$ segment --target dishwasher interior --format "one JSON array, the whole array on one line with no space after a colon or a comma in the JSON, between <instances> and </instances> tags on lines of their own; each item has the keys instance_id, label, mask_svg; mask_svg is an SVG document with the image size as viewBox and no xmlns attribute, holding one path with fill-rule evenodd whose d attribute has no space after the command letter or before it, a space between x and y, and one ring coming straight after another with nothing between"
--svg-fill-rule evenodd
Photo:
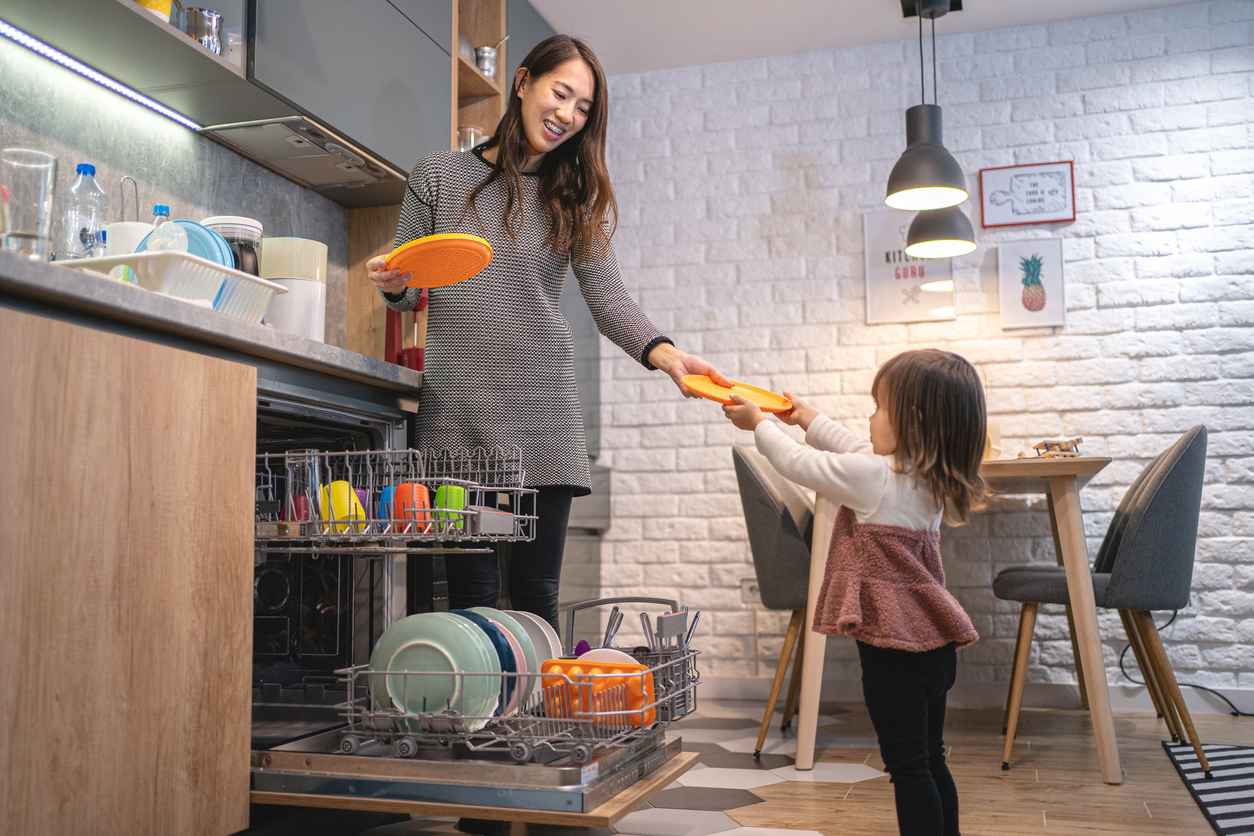
<instances>
[{"instance_id":1,"label":"dishwasher interior","mask_svg":"<svg viewBox=\"0 0 1254 836\"><path fill-rule=\"evenodd\" d=\"M263 750L338 727L343 721L335 706L346 701L346 691L334 672L367 659L376 639L398 614L405 614L406 557L364 558L353 554L281 553L258 547L254 552L252 749ZM348 451L405 447L406 423L389 417L262 396L257 410L257 453L281 454L294 449ZM258 499L258 514L265 513L264 499Z\"/></svg>"},{"instance_id":2,"label":"dishwasher interior","mask_svg":"<svg viewBox=\"0 0 1254 836\"><path fill-rule=\"evenodd\" d=\"M492 543L535 537L535 490L524 487L520 450L414 451L408 420L389 415L262 396L258 403L251 787L254 802L419 812L433 805L492 807L519 821L541 812L580 815L630 801L625 791L647 777L634 794L656 792L696 762L666 730L667 723L695 708L696 654L685 641L641 649L629 673L530 671L493 674L502 688L495 711L479 717L453 706L409 708L390 682L419 683L432 676L455 678L462 690L473 673L369 668L370 651L389 626L407 615L448 610L444 563L467 551L487 552ZM438 502L408 521L397 520L402 481L444 485L434 495L457 484L467 497L463 512ZM506 708L506 696L528 681L530 698ZM616 599L668 604L671 618L688 619L677 603L655 599ZM337 517L340 501L357 510ZM311 461L316 480L300 476ZM384 505L388 490L396 491L395 505ZM343 480L342 501L331 492ZM398 466L411 476L397 478Z\"/></svg>"}]
</instances>

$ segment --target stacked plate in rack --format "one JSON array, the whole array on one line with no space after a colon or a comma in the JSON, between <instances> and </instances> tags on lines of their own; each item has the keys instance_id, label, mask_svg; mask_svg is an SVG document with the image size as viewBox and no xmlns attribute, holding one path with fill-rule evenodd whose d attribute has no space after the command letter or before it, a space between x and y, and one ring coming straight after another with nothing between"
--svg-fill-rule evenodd
<instances>
[{"instance_id":1,"label":"stacked plate in rack","mask_svg":"<svg viewBox=\"0 0 1254 836\"><path fill-rule=\"evenodd\" d=\"M544 662L562 655L557 632L543 619L530 613L475 606L469 610L411 615L395 623L380 637L370 659L373 706L376 710L397 709L412 715L452 710L463 716L470 731L481 729L494 717L509 716L526 707L539 684L538 674ZM411 733L420 731L416 723L410 723Z\"/></svg>"}]
</instances>

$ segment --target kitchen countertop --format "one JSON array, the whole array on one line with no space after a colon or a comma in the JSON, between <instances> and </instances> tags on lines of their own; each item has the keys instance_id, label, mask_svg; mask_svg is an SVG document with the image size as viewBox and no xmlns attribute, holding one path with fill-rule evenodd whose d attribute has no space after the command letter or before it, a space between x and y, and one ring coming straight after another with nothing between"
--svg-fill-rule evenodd
<instances>
[{"instance_id":1,"label":"kitchen countertop","mask_svg":"<svg viewBox=\"0 0 1254 836\"><path fill-rule=\"evenodd\" d=\"M0 296L14 296L216 346L388 390L416 395L422 380L422 373L340 348L251 323L91 273L76 271L56 264L29 260L0 250Z\"/></svg>"}]
</instances>

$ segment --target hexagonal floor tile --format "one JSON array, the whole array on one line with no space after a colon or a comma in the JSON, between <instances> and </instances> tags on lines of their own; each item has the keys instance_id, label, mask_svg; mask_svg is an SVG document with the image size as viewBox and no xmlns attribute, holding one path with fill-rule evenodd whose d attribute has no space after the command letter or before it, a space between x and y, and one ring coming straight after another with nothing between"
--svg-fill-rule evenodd
<instances>
[{"instance_id":1,"label":"hexagonal floor tile","mask_svg":"<svg viewBox=\"0 0 1254 836\"><path fill-rule=\"evenodd\" d=\"M773 737L768 736L761 751L766 754L785 755L796 754L796 738L781 738L777 736ZM741 738L718 742L722 747L730 752L734 752L751 754L757 749L757 737L741 737Z\"/></svg>"},{"instance_id":2,"label":"hexagonal floor tile","mask_svg":"<svg viewBox=\"0 0 1254 836\"><path fill-rule=\"evenodd\" d=\"M699 770L692 770L676 779L686 787L711 787L731 789L749 789L779 782L783 780L769 771L721 768L707 768Z\"/></svg>"},{"instance_id":3,"label":"hexagonal floor tile","mask_svg":"<svg viewBox=\"0 0 1254 836\"><path fill-rule=\"evenodd\" d=\"M672 728L682 731L688 729L708 729L741 730L757 727L761 722L749 718L729 717L712 717L690 716L674 724Z\"/></svg>"},{"instance_id":4,"label":"hexagonal floor tile","mask_svg":"<svg viewBox=\"0 0 1254 836\"><path fill-rule=\"evenodd\" d=\"M684 787L679 789L662 791L651 799L651 807L685 810L703 810L726 811L760 803L764 800L747 790L701 787Z\"/></svg>"},{"instance_id":5,"label":"hexagonal floor tile","mask_svg":"<svg viewBox=\"0 0 1254 836\"><path fill-rule=\"evenodd\" d=\"M746 731L742 729L691 728L680 727L674 731L686 742L690 741L696 743L720 743L745 737Z\"/></svg>"},{"instance_id":6,"label":"hexagonal floor tile","mask_svg":"<svg viewBox=\"0 0 1254 836\"><path fill-rule=\"evenodd\" d=\"M773 769L772 773L786 781L810 782L851 783L882 777L888 777L886 773L863 764L815 763L812 770L798 770L794 765Z\"/></svg>"},{"instance_id":7,"label":"hexagonal floor tile","mask_svg":"<svg viewBox=\"0 0 1254 836\"><path fill-rule=\"evenodd\" d=\"M616 833L626 836L710 836L714 833L727 831L738 827L737 823L723 812L709 811L691 811L657 808L634 812L622 818L615 826Z\"/></svg>"},{"instance_id":8,"label":"hexagonal floor tile","mask_svg":"<svg viewBox=\"0 0 1254 836\"><path fill-rule=\"evenodd\" d=\"M762 754L759 759L755 760L751 753L735 753L724 750L716 744L702 744L718 750L710 753L701 752L701 763L709 767L736 768L754 770L768 770L793 764L794 758L786 755L772 754ZM685 745L685 751L689 746Z\"/></svg>"}]
</instances>

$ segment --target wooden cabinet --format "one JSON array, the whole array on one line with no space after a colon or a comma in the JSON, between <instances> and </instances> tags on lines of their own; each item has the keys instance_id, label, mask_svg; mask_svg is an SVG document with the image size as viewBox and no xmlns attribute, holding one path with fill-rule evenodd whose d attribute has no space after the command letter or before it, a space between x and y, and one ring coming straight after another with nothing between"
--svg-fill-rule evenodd
<instances>
[{"instance_id":1,"label":"wooden cabinet","mask_svg":"<svg viewBox=\"0 0 1254 836\"><path fill-rule=\"evenodd\" d=\"M0 530L0 701L6 730L0 737L0 819L6 832L29 834L228 834L248 825L253 485L257 379L254 368L0 307L0 388L6 430L0 436L0 491L7 516Z\"/></svg>"},{"instance_id":2,"label":"wooden cabinet","mask_svg":"<svg viewBox=\"0 0 1254 836\"><path fill-rule=\"evenodd\" d=\"M428 33L416 21L451 27L452 13L422 12L424 4L402 4L414 18L389 2L345 3L340 0L267 0L253 3L251 79L332 129L407 173L424 155L447 148L451 129L449 111L444 107L451 84L450 54L446 47L452 31Z\"/></svg>"}]
</instances>

